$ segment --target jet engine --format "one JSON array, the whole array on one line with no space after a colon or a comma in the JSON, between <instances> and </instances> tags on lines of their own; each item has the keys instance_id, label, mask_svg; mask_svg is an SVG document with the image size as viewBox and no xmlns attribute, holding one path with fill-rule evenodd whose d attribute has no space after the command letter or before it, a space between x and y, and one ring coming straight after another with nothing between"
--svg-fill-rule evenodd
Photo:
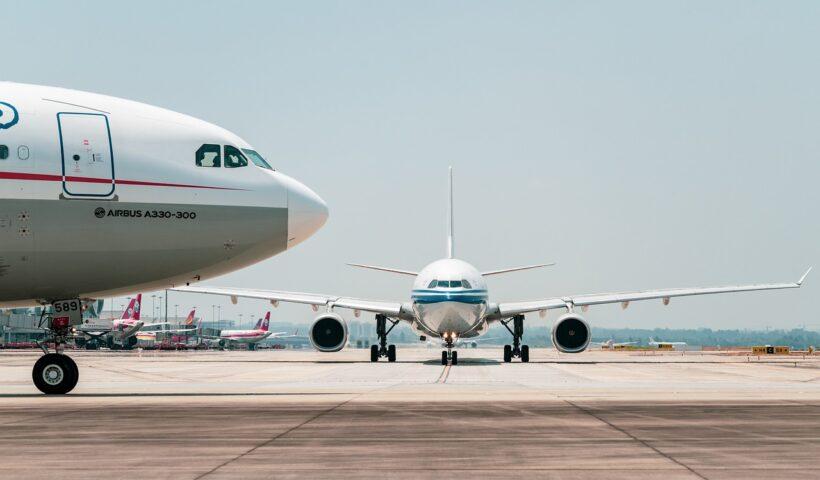
<instances>
[{"instance_id":1,"label":"jet engine","mask_svg":"<svg viewBox=\"0 0 820 480\"><path fill-rule=\"evenodd\" d=\"M309 339L313 347L317 350L323 352L336 352L341 350L346 344L348 340L348 331L346 323L340 315L328 312L321 315L316 318L310 328L309 333Z\"/></svg>"},{"instance_id":2,"label":"jet engine","mask_svg":"<svg viewBox=\"0 0 820 480\"><path fill-rule=\"evenodd\" d=\"M562 353L579 353L585 350L589 345L591 338L591 332L589 326L582 316L573 313L567 313L559 318L554 324L552 330L551 335L554 346Z\"/></svg>"}]
</instances>

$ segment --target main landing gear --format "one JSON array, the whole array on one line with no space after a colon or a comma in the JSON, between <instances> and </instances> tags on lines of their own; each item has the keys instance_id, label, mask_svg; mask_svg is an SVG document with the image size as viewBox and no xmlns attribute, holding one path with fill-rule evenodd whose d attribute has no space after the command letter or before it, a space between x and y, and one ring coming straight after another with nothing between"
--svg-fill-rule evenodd
<instances>
[{"instance_id":1,"label":"main landing gear","mask_svg":"<svg viewBox=\"0 0 820 480\"><path fill-rule=\"evenodd\" d=\"M46 394L65 394L71 391L79 381L79 371L75 362L69 357L63 353L67 339L71 334L70 316L63 316L54 318L49 316L46 320L46 330L51 337L39 344L45 354L37 360L32 371L32 378L35 385L40 391ZM55 348L55 353L49 353L45 342L53 341ZM41 315L41 324L43 317Z\"/></svg>"},{"instance_id":2,"label":"main landing gear","mask_svg":"<svg viewBox=\"0 0 820 480\"><path fill-rule=\"evenodd\" d=\"M441 360L442 365L458 365L458 358L457 351L453 351L455 335L450 333L451 334L445 333L442 337L445 342L446 350L442 351Z\"/></svg>"},{"instance_id":3,"label":"main landing gear","mask_svg":"<svg viewBox=\"0 0 820 480\"><path fill-rule=\"evenodd\" d=\"M371 362L377 362L382 357L387 357L388 362L396 362L396 348L394 344L388 345L387 342L387 336L398 323L399 322L388 319L384 314L376 314L376 329L379 340L379 345L371 345L370 358ZM387 329L387 322L391 321L391 326Z\"/></svg>"},{"instance_id":4,"label":"main landing gear","mask_svg":"<svg viewBox=\"0 0 820 480\"><path fill-rule=\"evenodd\" d=\"M509 319L501 322L513 336L513 345L504 345L504 363L510 363L513 357L520 358L523 363L529 362L529 345L521 345L521 340L524 333L524 327L523 323L524 319L524 315L517 315ZM509 325L510 321L514 324L512 330Z\"/></svg>"}]
</instances>

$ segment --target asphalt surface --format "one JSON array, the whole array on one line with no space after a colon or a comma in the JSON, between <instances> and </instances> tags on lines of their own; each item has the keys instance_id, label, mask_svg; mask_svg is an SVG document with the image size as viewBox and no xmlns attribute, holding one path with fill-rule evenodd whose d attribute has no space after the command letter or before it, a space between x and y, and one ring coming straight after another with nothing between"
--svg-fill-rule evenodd
<instances>
[{"instance_id":1,"label":"asphalt surface","mask_svg":"<svg viewBox=\"0 0 820 480\"><path fill-rule=\"evenodd\" d=\"M438 350L400 348L397 363L370 364L366 350L348 350L335 354L294 351L155 353L145 352L79 352L72 355L79 365L82 379L70 396L41 396L31 384L31 370L37 352L0 352L0 478L421 478L711 478L820 478L820 357L753 357L710 354L594 352L562 356L550 350L533 350L531 364L502 364L497 349L459 350L459 366L441 367Z\"/></svg>"}]
</instances>

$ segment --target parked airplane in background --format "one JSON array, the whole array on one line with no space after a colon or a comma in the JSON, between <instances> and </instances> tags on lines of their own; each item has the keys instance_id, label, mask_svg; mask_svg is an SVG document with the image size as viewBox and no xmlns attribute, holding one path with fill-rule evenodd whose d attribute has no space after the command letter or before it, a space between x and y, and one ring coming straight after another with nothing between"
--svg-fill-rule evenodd
<instances>
[{"instance_id":1,"label":"parked airplane in background","mask_svg":"<svg viewBox=\"0 0 820 480\"><path fill-rule=\"evenodd\" d=\"M649 346L654 347L660 349L675 349L680 347L684 347L688 344L685 342L668 342L656 341L650 336L648 343Z\"/></svg>"},{"instance_id":2,"label":"parked airplane in background","mask_svg":"<svg viewBox=\"0 0 820 480\"><path fill-rule=\"evenodd\" d=\"M603 349L610 349L632 345L639 343L637 342L614 342L612 338L604 342L591 342L591 345L596 345Z\"/></svg>"},{"instance_id":3,"label":"parked airplane in background","mask_svg":"<svg viewBox=\"0 0 820 480\"><path fill-rule=\"evenodd\" d=\"M387 344L387 336L398 321L407 321L421 337L441 338L445 349L441 355L441 364L457 364L457 353L452 349L460 340L477 337L486 333L491 323L500 322L512 335L512 344L504 346L504 361L509 363L514 356L529 362L529 347L522 344L525 314L537 312L543 317L550 309L563 309L567 312L555 321L552 330L552 341L559 351L569 353L582 352L588 347L591 337L589 324L575 309L584 311L591 305L620 303L624 309L633 301L659 299L666 305L672 297L800 287L808 272L794 283L698 288L686 288L586 295L570 295L523 302L490 302L485 280L487 276L545 266L537 265L480 272L467 262L455 258L454 247L452 169L449 178L449 202L447 256L428 265L419 272L390 268L353 264L361 267L415 277L410 302L376 301L340 296L294 292L212 287L182 287L179 291L226 295L234 301L239 297L267 299L275 306L280 302L302 303L325 309L314 321L309 331L309 337L315 349L325 352L339 351L347 344L348 330L344 320L334 309L351 309L357 317L363 311L375 313L379 345L371 345L371 362L386 356L391 363L396 360L396 346ZM493 227L501 228L496 220Z\"/></svg>"},{"instance_id":4,"label":"parked airplane in background","mask_svg":"<svg viewBox=\"0 0 820 480\"><path fill-rule=\"evenodd\" d=\"M253 329L249 330L240 330L236 329L226 330L221 330L218 336L206 336L200 333L197 335L202 339L214 344L224 347L233 344L248 344L249 350L255 350L256 344L270 337L277 338L286 336L287 332L269 332L270 316L270 312L267 312L264 319L259 319Z\"/></svg>"},{"instance_id":5,"label":"parked airplane in background","mask_svg":"<svg viewBox=\"0 0 820 480\"><path fill-rule=\"evenodd\" d=\"M108 335L109 341L108 346L113 348L115 344L130 347L137 342L134 336L145 323L140 320L141 302L141 293L136 297L131 299L127 307L123 312L120 318L113 320L110 324L90 323L84 323L74 329L76 333L85 335L97 342L104 336Z\"/></svg>"},{"instance_id":6,"label":"parked airplane in background","mask_svg":"<svg viewBox=\"0 0 820 480\"><path fill-rule=\"evenodd\" d=\"M184 328L163 329L151 330L145 330L146 327L159 326L165 326L171 324L168 322L163 322L144 325L142 329L136 333L136 339L139 341L156 341L157 334L186 334L198 331L197 330L195 314L195 308L191 310L183 325Z\"/></svg>"},{"instance_id":7,"label":"parked airplane in background","mask_svg":"<svg viewBox=\"0 0 820 480\"><path fill-rule=\"evenodd\" d=\"M177 286L227 273L276 255L304 241L323 225L328 215L326 204L306 186L275 170L249 143L231 132L204 121L156 107L107 96L58 88L0 82L0 308L51 304L53 315L44 318L57 353L46 354L36 362L32 374L35 385L44 393L65 393L74 388L79 377L75 362L62 353L66 339L82 321L82 302L87 300Z\"/></svg>"}]
</instances>

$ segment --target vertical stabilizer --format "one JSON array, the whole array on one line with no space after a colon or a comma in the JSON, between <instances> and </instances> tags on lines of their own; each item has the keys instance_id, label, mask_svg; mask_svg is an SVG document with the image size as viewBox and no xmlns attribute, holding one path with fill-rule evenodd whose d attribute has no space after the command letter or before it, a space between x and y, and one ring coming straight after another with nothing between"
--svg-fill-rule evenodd
<instances>
[{"instance_id":1,"label":"vertical stabilizer","mask_svg":"<svg viewBox=\"0 0 820 480\"><path fill-rule=\"evenodd\" d=\"M186 317L185 325L188 326L194 326L195 322L195 309L192 309L187 318Z\"/></svg>"},{"instance_id":2,"label":"vertical stabilizer","mask_svg":"<svg viewBox=\"0 0 820 480\"><path fill-rule=\"evenodd\" d=\"M139 320L140 318L141 297L141 293L134 298L132 298L126 310L124 311L121 319L126 320L126 319L133 320Z\"/></svg>"},{"instance_id":3,"label":"vertical stabilizer","mask_svg":"<svg viewBox=\"0 0 820 480\"><path fill-rule=\"evenodd\" d=\"M262 331L266 332L269 330L270 316L270 312L268 311L263 321L262 320L261 329Z\"/></svg>"},{"instance_id":4,"label":"vertical stabilizer","mask_svg":"<svg viewBox=\"0 0 820 480\"><path fill-rule=\"evenodd\" d=\"M451 165L449 168L449 191L448 214L448 229L447 252L447 258L454 259L454 221L453 198L453 169Z\"/></svg>"}]
</instances>

